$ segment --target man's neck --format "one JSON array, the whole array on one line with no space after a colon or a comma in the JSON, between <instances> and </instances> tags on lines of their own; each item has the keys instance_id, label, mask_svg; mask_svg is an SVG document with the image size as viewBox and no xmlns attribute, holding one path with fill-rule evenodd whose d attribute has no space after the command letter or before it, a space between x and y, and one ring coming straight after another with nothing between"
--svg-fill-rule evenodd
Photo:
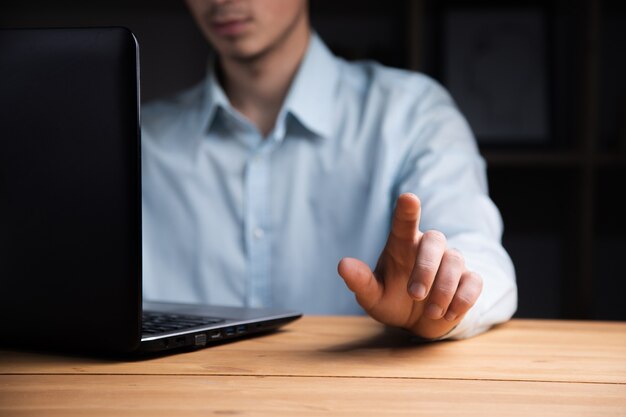
<instances>
[{"instance_id":1,"label":"man's neck","mask_svg":"<svg viewBox=\"0 0 626 417\"><path fill-rule=\"evenodd\" d=\"M227 57L221 57L222 80L225 91L232 105L256 125L263 137L267 136L273 128L290 86L306 51L310 37L310 31L308 25L293 29L301 32L291 34L268 50L256 57L245 60L234 59Z\"/></svg>"}]
</instances>

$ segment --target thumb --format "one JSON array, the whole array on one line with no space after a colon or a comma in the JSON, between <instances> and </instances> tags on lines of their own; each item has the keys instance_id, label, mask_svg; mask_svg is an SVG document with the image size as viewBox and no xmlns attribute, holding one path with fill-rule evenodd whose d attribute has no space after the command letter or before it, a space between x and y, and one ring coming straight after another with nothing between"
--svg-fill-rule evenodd
<instances>
[{"instance_id":1,"label":"thumb","mask_svg":"<svg viewBox=\"0 0 626 417\"><path fill-rule=\"evenodd\" d=\"M338 265L338 273L344 280L349 289L354 292L358 303L367 311L371 310L379 301L382 297L383 291L382 285L378 281L367 264L357 259L351 258L342 258Z\"/></svg>"}]
</instances>

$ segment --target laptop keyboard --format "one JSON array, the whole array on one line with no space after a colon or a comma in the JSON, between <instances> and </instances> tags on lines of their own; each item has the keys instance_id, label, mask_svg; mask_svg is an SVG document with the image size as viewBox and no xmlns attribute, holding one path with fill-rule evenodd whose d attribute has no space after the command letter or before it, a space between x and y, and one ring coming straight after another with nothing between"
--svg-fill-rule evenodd
<instances>
[{"instance_id":1,"label":"laptop keyboard","mask_svg":"<svg viewBox=\"0 0 626 417\"><path fill-rule=\"evenodd\" d=\"M143 312L142 319L142 333L145 335L149 335L179 330L216 324L224 321L224 319L208 317L189 315L175 314L155 312Z\"/></svg>"}]
</instances>

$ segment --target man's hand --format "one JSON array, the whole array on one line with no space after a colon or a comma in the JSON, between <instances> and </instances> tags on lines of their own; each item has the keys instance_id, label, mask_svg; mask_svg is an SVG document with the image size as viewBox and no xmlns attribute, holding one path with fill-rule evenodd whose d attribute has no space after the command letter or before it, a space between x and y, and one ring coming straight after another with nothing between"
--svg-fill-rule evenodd
<instances>
[{"instance_id":1,"label":"man's hand","mask_svg":"<svg viewBox=\"0 0 626 417\"><path fill-rule=\"evenodd\" d=\"M393 217L391 231L384 249L373 273L365 262L351 258L343 258L338 265L338 271L360 304L371 317L385 324L407 329L421 337L432 339L443 336L456 326L478 298L482 290L482 278L477 274L466 269L463 256L459 251L447 247L446 237L439 231L420 232L419 227L421 208L419 199L414 194L406 193L399 196Z\"/></svg>"}]
</instances>

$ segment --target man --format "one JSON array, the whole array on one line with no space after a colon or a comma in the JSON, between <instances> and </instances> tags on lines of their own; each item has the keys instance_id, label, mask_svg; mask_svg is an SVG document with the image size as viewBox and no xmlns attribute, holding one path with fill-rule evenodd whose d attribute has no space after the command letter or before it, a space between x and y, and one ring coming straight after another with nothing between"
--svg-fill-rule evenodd
<instances>
[{"instance_id":1,"label":"man","mask_svg":"<svg viewBox=\"0 0 626 417\"><path fill-rule=\"evenodd\" d=\"M425 339L470 337L510 318L516 308L517 294L513 267L500 242L502 227L499 213L487 194L484 164L468 126L445 91L428 77L371 63L349 63L334 57L310 27L307 0L187 0L187 4L200 29L217 52L203 83L173 98L145 106L143 120L145 297L149 298L255 306L281 306L319 314L357 314L363 310L381 323L406 329Z\"/></svg>"}]
</instances>

